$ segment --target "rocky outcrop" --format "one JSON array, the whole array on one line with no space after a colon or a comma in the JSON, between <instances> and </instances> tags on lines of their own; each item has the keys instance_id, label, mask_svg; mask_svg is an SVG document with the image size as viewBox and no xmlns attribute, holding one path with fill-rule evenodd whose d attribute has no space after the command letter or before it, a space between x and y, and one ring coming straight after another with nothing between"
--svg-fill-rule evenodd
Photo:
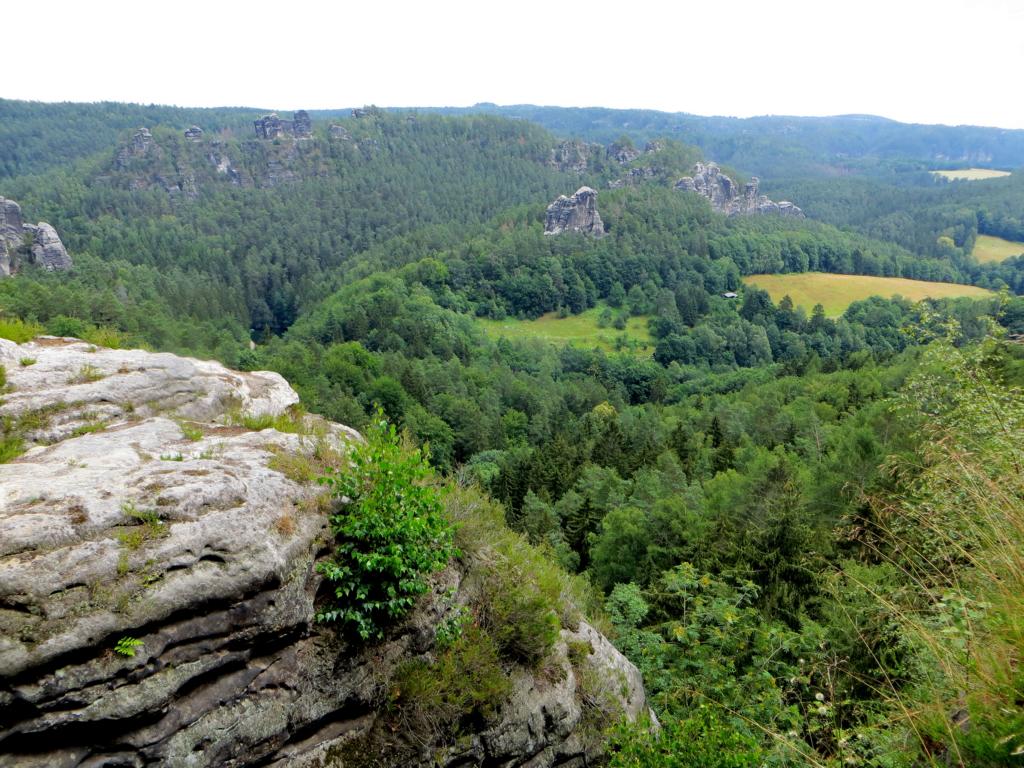
<instances>
[{"instance_id":1,"label":"rocky outcrop","mask_svg":"<svg viewBox=\"0 0 1024 768\"><path fill-rule=\"evenodd\" d=\"M546 208L545 235L555 235L567 232L580 232L597 237L604 236L604 226L599 214L596 203L597 191L585 186L580 188L570 197L562 195Z\"/></svg>"},{"instance_id":2,"label":"rocky outcrop","mask_svg":"<svg viewBox=\"0 0 1024 768\"><path fill-rule=\"evenodd\" d=\"M594 159L603 155L605 150L601 144L583 142L578 140L567 140L562 142L557 146L551 149L548 161L548 165L562 172L570 172L580 174L586 172Z\"/></svg>"},{"instance_id":3,"label":"rocky outcrop","mask_svg":"<svg viewBox=\"0 0 1024 768\"><path fill-rule=\"evenodd\" d=\"M45 338L21 346L0 339L0 358L10 383L0 413L29 449L0 468L0 766L266 766L316 768L357 764L542 766L590 764L601 743L585 725L594 680L617 711L633 718L647 707L637 670L585 621L565 629L539 674L520 666L509 667L510 693L490 718L466 726L458 742L408 744L399 762L370 760L384 748L372 736L383 733L391 745L404 739L382 708L393 671L412 659L430 659L439 625L468 601L474 579L470 566L456 565L437 575L417 610L381 643L357 649L312 621L321 586L315 563L330 550L326 500L311 479L325 460L338 467L343 445L361 438L345 427L292 414L288 433L265 427L299 398L277 373L239 373L214 363L140 351L99 349L78 340ZM114 651L119 641L131 642L132 656Z\"/></svg>"},{"instance_id":4,"label":"rocky outcrop","mask_svg":"<svg viewBox=\"0 0 1024 768\"><path fill-rule=\"evenodd\" d=\"M330 138L346 141L351 141L351 136L348 130L344 126L337 124L332 124L329 128L329 134Z\"/></svg>"},{"instance_id":5,"label":"rocky outcrop","mask_svg":"<svg viewBox=\"0 0 1024 768\"><path fill-rule=\"evenodd\" d=\"M641 153L632 144L622 141L611 143L608 148L608 154L612 159L620 164L627 164L638 158Z\"/></svg>"},{"instance_id":6,"label":"rocky outcrop","mask_svg":"<svg viewBox=\"0 0 1024 768\"><path fill-rule=\"evenodd\" d=\"M15 201L0 197L0 275L7 276L16 273L23 263L34 264L51 271L70 270L72 262L55 229L49 223L41 222L36 225L26 224L23 219L20 207Z\"/></svg>"},{"instance_id":7,"label":"rocky outcrop","mask_svg":"<svg viewBox=\"0 0 1024 768\"><path fill-rule=\"evenodd\" d=\"M758 194L759 178L753 177L744 187L742 193L738 192L736 183L714 163L697 163L692 176L684 177L674 185L677 190L695 192L707 198L716 211L730 215L773 214L802 218L804 214L799 207L788 201L777 202L771 201L767 196Z\"/></svg>"},{"instance_id":8,"label":"rocky outcrop","mask_svg":"<svg viewBox=\"0 0 1024 768\"><path fill-rule=\"evenodd\" d=\"M184 138L189 141L194 142L202 141L203 131L199 126L193 125L184 131Z\"/></svg>"},{"instance_id":9,"label":"rocky outcrop","mask_svg":"<svg viewBox=\"0 0 1024 768\"><path fill-rule=\"evenodd\" d=\"M312 124L308 113L304 110L294 111L292 120L282 120L277 113L271 113L254 121L254 129L257 137L264 139L274 139L286 136L297 138L310 138L312 134Z\"/></svg>"},{"instance_id":10,"label":"rocky outcrop","mask_svg":"<svg viewBox=\"0 0 1024 768\"><path fill-rule=\"evenodd\" d=\"M133 135L127 144L118 151L115 160L115 166L120 170L127 170L132 166L133 162L149 155L155 146L151 132L146 127L140 127Z\"/></svg>"}]
</instances>

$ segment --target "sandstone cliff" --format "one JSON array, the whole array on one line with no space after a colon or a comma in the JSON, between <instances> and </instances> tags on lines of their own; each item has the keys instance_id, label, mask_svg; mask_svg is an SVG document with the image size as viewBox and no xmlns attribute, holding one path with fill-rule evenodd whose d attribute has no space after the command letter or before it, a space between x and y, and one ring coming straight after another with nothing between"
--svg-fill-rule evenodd
<instances>
[{"instance_id":1,"label":"sandstone cliff","mask_svg":"<svg viewBox=\"0 0 1024 768\"><path fill-rule=\"evenodd\" d=\"M50 224L41 221L38 225L27 224L23 220L20 206L12 200L0 197L0 275L7 276L15 273L23 262L34 264L51 271L69 269L73 264L56 231Z\"/></svg>"},{"instance_id":2,"label":"sandstone cliff","mask_svg":"<svg viewBox=\"0 0 1024 768\"><path fill-rule=\"evenodd\" d=\"M604 226L596 205L597 191L585 186L580 188L570 198L562 194L546 208L545 235L555 235L567 232L581 232L597 237L604 236Z\"/></svg>"},{"instance_id":3,"label":"sandstone cliff","mask_svg":"<svg viewBox=\"0 0 1024 768\"><path fill-rule=\"evenodd\" d=\"M676 189L700 194L708 199L715 210L728 215L772 214L802 218L804 214L800 208L788 201L773 202L767 196L758 194L759 179L755 176L745 186L741 194L738 190L735 181L721 171L715 163L697 163L691 176L681 178L675 185Z\"/></svg>"},{"instance_id":4,"label":"sandstone cliff","mask_svg":"<svg viewBox=\"0 0 1024 768\"><path fill-rule=\"evenodd\" d=\"M11 386L0 409L8 439L22 438L29 450L0 468L0 766L271 766L444 765L586 765L601 749L593 724L593 701L603 700L610 712L634 717L646 707L638 671L566 604L560 639L539 668L505 662L506 695L482 716L413 738L389 708L402 700L391 679L406 664L435 658L439 627L477 602L497 560L493 548L462 543L463 558L440 574L414 614L373 647L354 647L312 621L321 581L313 565L330 550L327 498L311 479L358 434L344 427L288 413L299 398L277 373L238 373L217 364L147 352L99 349L77 340L45 338L21 346L0 339L0 358ZM114 652L118 640L139 640L132 657ZM492 522L475 522L477 529L492 530ZM473 528L472 508L461 511Z\"/></svg>"}]
</instances>

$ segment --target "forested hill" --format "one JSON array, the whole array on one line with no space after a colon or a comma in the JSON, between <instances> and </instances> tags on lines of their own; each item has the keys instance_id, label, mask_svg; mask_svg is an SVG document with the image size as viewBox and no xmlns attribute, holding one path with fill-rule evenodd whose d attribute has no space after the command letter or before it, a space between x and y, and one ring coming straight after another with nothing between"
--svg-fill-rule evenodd
<instances>
[{"instance_id":1,"label":"forested hill","mask_svg":"<svg viewBox=\"0 0 1024 768\"><path fill-rule=\"evenodd\" d=\"M550 565L583 575L617 645L642 671L662 730L619 730L607 752L611 766L1016 766L1024 741L1024 297L973 291L978 298L852 300L840 285L893 285L888 277L1024 292L1024 257L983 264L971 248L979 232L1017 236L1024 211L1016 177L965 186L907 173L899 185L868 176L837 183L808 177L835 170L838 151L860 170L893 168L909 155L916 170L952 149L914 128L875 120L795 121L808 130L604 110L558 131L616 139L606 147L575 135L565 139L524 118L368 109L255 135L252 111L2 103L0 195L19 202L26 221L44 220L58 228L75 264L68 271L47 271L28 265L0 281L0 337L19 341L44 333L82 338L96 346L133 345L214 358L247 370L277 370L301 395L303 408L362 430L385 418L535 546ZM447 649L416 662L416 685L380 680L381 699L400 721L427 718L451 744L495 719L492 673L509 636L548 637L552 615L546 598L484 582L485 602L445 629ZM672 138L659 138L663 128L704 144L705 154L759 171L809 216L725 214L722 199L739 196L755 208L757 187L732 171L675 187L702 149ZM20 461L31 433L63 419L64 405L6 417L0 425L0 461ZM815 271L833 295L800 304L756 287L755 275L808 286ZM75 435L122 427L100 403ZM17 353L0 374L46 375L42 361ZM571 209L555 234L545 208L586 184L598 191L558 201ZM594 730L608 724L600 698L588 694L584 718ZM231 414L230 422L286 428L296 420ZM577 344L547 341L543 329L584 329ZM86 363L66 386L88 388L103 372ZM584 119L588 110L539 110L553 119ZM187 446L159 461L202 461ZM567 646L570 656L588 657L587 644ZM310 481L317 466L293 467Z\"/></svg>"},{"instance_id":2,"label":"forested hill","mask_svg":"<svg viewBox=\"0 0 1024 768\"><path fill-rule=\"evenodd\" d=\"M635 109L545 107L530 105L509 105L480 104L466 108L447 108L436 110L448 114L494 114L523 119L545 126L559 135L582 137L607 143L625 133L640 141L667 135L700 148L710 158L767 178L814 175L832 176L850 172L887 175L906 168L956 167L968 165L1011 169L1024 165L1024 131L982 127L908 124L870 115L849 115L830 117L769 116L748 118L716 117Z\"/></svg>"}]
</instances>

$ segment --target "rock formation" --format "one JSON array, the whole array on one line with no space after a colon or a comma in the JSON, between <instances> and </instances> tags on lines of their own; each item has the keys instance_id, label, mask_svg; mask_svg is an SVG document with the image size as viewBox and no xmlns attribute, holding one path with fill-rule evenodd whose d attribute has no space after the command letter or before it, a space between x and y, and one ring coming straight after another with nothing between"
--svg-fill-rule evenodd
<instances>
[{"instance_id":1,"label":"rock formation","mask_svg":"<svg viewBox=\"0 0 1024 768\"><path fill-rule=\"evenodd\" d=\"M332 124L329 128L329 138L347 141L351 141L351 136L348 131L344 126L337 124Z\"/></svg>"},{"instance_id":2,"label":"rock formation","mask_svg":"<svg viewBox=\"0 0 1024 768\"><path fill-rule=\"evenodd\" d=\"M556 235L565 232L581 232L597 237L604 236L604 226L596 206L597 191L585 186L580 188L570 197L561 195L547 207L544 233L548 235Z\"/></svg>"},{"instance_id":3,"label":"rock formation","mask_svg":"<svg viewBox=\"0 0 1024 768\"><path fill-rule=\"evenodd\" d=\"M754 177L745 185L742 193L737 192L737 184L714 163L697 163L691 176L681 178L675 185L676 189L700 194L709 200L714 210L729 215L772 214L802 218L804 214L800 208L788 201L773 202L767 196L758 194L759 178Z\"/></svg>"},{"instance_id":4,"label":"rock formation","mask_svg":"<svg viewBox=\"0 0 1024 768\"><path fill-rule=\"evenodd\" d=\"M548 165L563 172L572 172L581 174L588 170L592 158L597 157L604 153L604 148L601 144L583 142L578 140L565 140L550 151Z\"/></svg>"},{"instance_id":5,"label":"rock formation","mask_svg":"<svg viewBox=\"0 0 1024 768\"><path fill-rule=\"evenodd\" d=\"M608 146L608 153L611 158L620 164L626 164L633 161L640 156L641 152L631 145L623 142L615 142Z\"/></svg>"},{"instance_id":6,"label":"rock formation","mask_svg":"<svg viewBox=\"0 0 1024 768\"><path fill-rule=\"evenodd\" d=\"M15 201L0 197L0 275L7 276L16 273L23 262L34 264L51 271L68 270L73 264L55 229L49 223L41 222L36 225L26 224L23 220L20 206Z\"/></svg>"},{"instance_id":7,"label":"rock formation","mask_svg":"<svg viewBox=\"0 0 1024 768\"><path fill-rule=\"evenodd\" d=\"M147 156L154 146L152 135L147 128L141 126L133 135L129 143L118 151L115 162L117 169L124 170L128 169L133 161Z\"/></svg>"},{"instance_id":8,"label":"rock formation","mask_svg":"<svg viewBox=\"0 0 1024 768\"><path fill-rule=\"evenodd\" d=\"M263 139L273 139L285 136L291 136L297 138L310 138L312 134L312 122L306 110L300 110L293 113L293 120L282 120L275 111L254 121L254 129L257 136Z\"/></svg>"},{"instance_id":9,"label":"rock formation","mask_svg":"<svg viewBox=\"0 0 1024 768\"><path fill-rule=\"evenodd\" d=\"M280 415L299 398L275 372L232 372L219 364L142 351L98 349L79 340L44 338L22 345L0 339L0 363L6 367L9 385L0 416L19 426L29 451L0 467L0 764L23 766L271 766L305 768L351 765L343 756L352 749L369 761L373 734L384 734L389 749L404 737L381 710L393 671L411 659L430 660L439 624L450 620L481 582L468 556L436 576L417 610L381 643L357 649L312 621L321 579L314 565L331 547L326 515L331 502L310 479L310 468L359 438L351 429L321 421L303 433L283 433L241 416ZM595 630L582 621L563 632L540 673L513 665L509 697L455 742L411 745L396 764L415 767L468 765L539 766L590 764L601 744L586 720L583 686L600 682L599 696L632 719L647 706L638 672ZM134 655L114 651L119 641L131 642Z\"/></svg>"},{"instance_id":10,"label":"rock formation","mask_svg":"<svg viewBox=\"0 0 1024 768\"><path fill-rule=\"evenodd\" d=\"M184 131L184 139L194 142L198 142L201 141L203 134L203 130L198 126L194 125Z\"/></svg>"}]
</instances>

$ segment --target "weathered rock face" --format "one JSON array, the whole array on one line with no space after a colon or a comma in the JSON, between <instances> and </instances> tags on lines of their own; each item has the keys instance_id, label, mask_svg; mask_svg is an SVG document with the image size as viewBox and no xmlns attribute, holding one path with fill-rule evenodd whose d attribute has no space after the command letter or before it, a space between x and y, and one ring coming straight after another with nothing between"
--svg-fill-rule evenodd
<instances>
[{"instance_id":1,"label":"weathered rock face","mask_svg":"<svg viewBox=\"0 0 1024 768\"><path fill-rule=\"evenodd\" d=\"M604 148L601 144L583 142L578 140L566 140L551 150L549 158L548 165L563 172L572 172L580 174L584 173L594 158L598 157L604 153Z\"/></svg>"},{"instance_id":2,"label":"weathered rock face","mask_svg":"<svg viewBox=\"0 0 1024 768\"><path fill-rule=\"evenodd\" d=\"M581 232L597 237L604 236L604 226L597 209L596 201L597 192L591 188L584 186L570 197L562 195L547 207L544 234L555 235L565 232Z\"/></svg>"},{"instance_id":3,"label":"weathered rock face","mask_svg":"<svg viewBox=\"0 0 1024 768\"><path fill-rule=\"evenodd\" d=\"M21 346L0 339L0 357L12 389L5 396L0 415L21 425L30 450L0 468L0 766L346 766L345 745L381 729L379 707L392 672L402 663L431 652L439 623L451 617L469 587L456 566L439 574L415 613L378 645L356 650L312 621L320 580L314 565L330 549L326 506L318 487L287 468L360 437L345 427L323 422L315 433L295 434L230 425L229 413L278 415L299 399L279 375L266 372L238 373L215 363L139 351L99 349L75 340L45 338ZM421 758L402 759L401 766L465 765L540 766L588 764L599 744L583 727L580 674L605 681L620 710L632 718L647 707L638 672L598 633L582 621L575 630L564 630L541 676L517 667L512 694L492 718L454 745L421 745ZM141 640L132 657L112 652L119 638ZM570 660L569 644L590 648L585 660Z\"/></svg>"},{"instance_id":4,"label":"weathered rock face","mask_svg":"<svg viewBox=\"0 0 1024 768\"><path fill-rule=\"evenodd\" d=\"M640 156L641 152L631 145L619 142L615 142L608 146L608 154L612 159L621 164L626 164L633 161Z\"/></svg>"},{"instance_id":5,"label":"weathered rock face","mask_svg":"<svg viewBox=\"0 0 1024 768\"><path fill-rule=\"evenodd\" d=\"M194 142L202 141L203 131L199 126L194 125L184 131L184 139Z\"/></svg>"},{"instance_id":6,"label":"weathered rock face","mask_svg":"<svg viewBox=\"0 0 1024 768\"><path fill-rule=\"evenodd\" d=\"M329 134L330 138L346 141L351 141L351 136L349 132L344 126L337 124L332 124L329 128Z\"/></svg>"},{"instance_id":7,"label":"weathered rock face","mask_svg":"<svg viewBox=\"0 0 1024 768\"><path fill-rule=\"evenodd\" d=\"M745 185L742 193L737 192L737 184L714 163L697 163L691 176L680 179L675 185L676 190L695 192L707 198L715 210L730 215L771 214L800 217L805 216L800 208L788 201L776 202L770 200L767 196L758 194L759 179L755 176Z\"/></svg>"},{"instance_id":8,"label":"weathered rock face","mask_svg":"<svg viewBox=\"0 0 1024 768\"><path fill-rule=\"evenodd\" d=\"M121 170L125 170L131 167L133 161L147 156L153 149L155 145L150 131L144 127L140 127L133 135L129 142L118 151L115 162L116 167Z\"/></svg>"},{"instance_id":9,"label":"weathered rock face","mask_svg":"<svg viewBox=\"0 0 1024 768\"><path fill-rule=\"evenodd\" d=\"M56 231L49 223L41 222L36 225L24 223L20 207L15 201L0 197L0 275L7 276L15 273L24 262L38 265L48 270L67 270L72 266L72 262Z\"/></svg>"},{"instance_id":10,"label":"weathered rock face","mask_svg":"<svg viewBox=\"0 0 1024 768\"><path fill-rule=\"evenodd\" d=\"M310 138L312 134L312 122L306 110L300 110L293 113L293 120L283 120L274 112L254 121L254 129L257 136L263 139L273 139L285 136L291 136L297 138Z\"/></svg>"}]
</instances>

